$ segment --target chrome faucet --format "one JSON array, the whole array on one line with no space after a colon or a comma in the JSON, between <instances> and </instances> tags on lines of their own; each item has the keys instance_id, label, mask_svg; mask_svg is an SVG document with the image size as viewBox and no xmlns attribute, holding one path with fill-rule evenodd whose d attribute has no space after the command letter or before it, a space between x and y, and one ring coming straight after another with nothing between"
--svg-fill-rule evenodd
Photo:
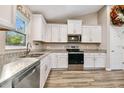
<instances>
[{"instance_id":1,"label":"chrome faucet","mask_svg":"<svg viewBox=\"0 0 124 93\"><path fill-rule=\"evenodd\" d=\"M30 42L28 42L26 46L26 56L30 53L32 46Z\"/></svg>"}]
</instances>

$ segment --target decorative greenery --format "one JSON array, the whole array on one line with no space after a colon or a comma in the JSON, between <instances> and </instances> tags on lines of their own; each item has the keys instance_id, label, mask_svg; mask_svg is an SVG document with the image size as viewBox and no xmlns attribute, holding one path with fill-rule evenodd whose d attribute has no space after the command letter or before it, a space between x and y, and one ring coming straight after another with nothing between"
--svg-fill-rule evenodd
<instances>
[{"instance_id":1,"label":"decorative greenery","mask_svg":"<svg viewBox=\"0 0 124 93\"><path fill-rule=\"evenodd\" d=\"M113 6L110 13L111 21L113 25L122 26L124 23L124 5L117 5Z\"/></svg>"}]
</instances>

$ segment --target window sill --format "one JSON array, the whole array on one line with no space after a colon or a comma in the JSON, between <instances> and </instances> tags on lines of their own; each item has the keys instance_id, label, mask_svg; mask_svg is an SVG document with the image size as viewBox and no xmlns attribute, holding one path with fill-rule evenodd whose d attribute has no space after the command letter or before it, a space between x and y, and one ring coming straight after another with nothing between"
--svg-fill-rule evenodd
<instances>
[{"instance_id":1,"label":"window sill","mask_svg":"<svg viewBox=\"0 0 124 93\"><path fill-rule=\"evenodd\" d=\"M5 50L21 50L19 49L23 50L21 49L26 49L26 46L5 46Z\"/></svg>"}]
</instances>

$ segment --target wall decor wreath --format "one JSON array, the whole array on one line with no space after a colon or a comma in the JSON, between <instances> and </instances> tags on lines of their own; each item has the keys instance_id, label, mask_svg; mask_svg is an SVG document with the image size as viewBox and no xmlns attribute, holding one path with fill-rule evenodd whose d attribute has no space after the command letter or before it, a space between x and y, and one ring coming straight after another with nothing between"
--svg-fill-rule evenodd
<instances>
[{"instance_id":1,"label":"wall decor wreath","mask_svg":"<svg viewBox=\"0 0 124 93\"><path fill-rule=\"evenodd\" d=\"M122 26L124 23L124 5L116 5L112 7L111 10L110 15L112 24L118 26Z\"/></svg>"}]
</instances>

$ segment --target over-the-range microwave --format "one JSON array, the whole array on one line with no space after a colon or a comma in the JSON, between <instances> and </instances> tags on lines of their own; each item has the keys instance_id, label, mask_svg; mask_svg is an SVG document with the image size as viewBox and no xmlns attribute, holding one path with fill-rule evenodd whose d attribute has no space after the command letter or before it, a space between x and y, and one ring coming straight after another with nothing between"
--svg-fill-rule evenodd
<instances>
[{"instance_id":1,"label":"over-the-range microwave","mask_svg":"<svg viewBox=\"0 0 124 93\"><path fill-rule=\"evenodd\" d=\"M81 35L79 34L69 34L68 37L68 42L73 42L78 43L76 42L81 42Z\"/></svg>"}]
</instances>

